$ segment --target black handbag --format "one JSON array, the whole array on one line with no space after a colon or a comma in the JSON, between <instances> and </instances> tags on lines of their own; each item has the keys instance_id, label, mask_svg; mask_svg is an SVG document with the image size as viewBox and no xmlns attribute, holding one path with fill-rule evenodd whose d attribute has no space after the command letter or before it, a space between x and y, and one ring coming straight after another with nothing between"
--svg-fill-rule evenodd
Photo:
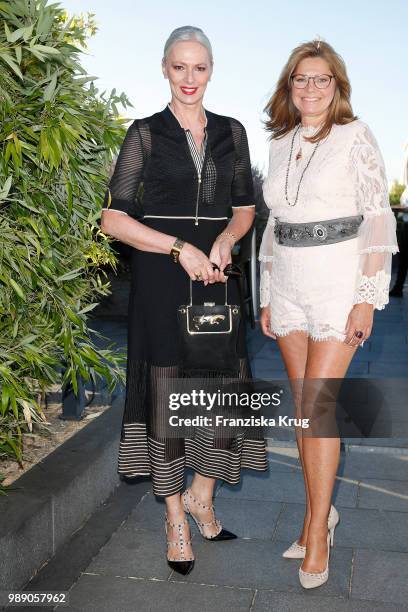
<instances>
[{"instance_id":1,"label":"black handbag","mask_svg":"<svg viewBox=\"0 0 408 612\"><path fill-rule=\"evenodd\" d=\"M241 310L239 306L228 304L228 281L225 282L225 304L217 304L210 302L205 302L201 304L193 304L192 291L192 282L190 278L190 304L182 305L178 308L179 350L181 371L190 376L205 376L211 373L228 376L239 376L239 358L237 350L238 332L241 319Z\"/></svg>"}]
</instances>

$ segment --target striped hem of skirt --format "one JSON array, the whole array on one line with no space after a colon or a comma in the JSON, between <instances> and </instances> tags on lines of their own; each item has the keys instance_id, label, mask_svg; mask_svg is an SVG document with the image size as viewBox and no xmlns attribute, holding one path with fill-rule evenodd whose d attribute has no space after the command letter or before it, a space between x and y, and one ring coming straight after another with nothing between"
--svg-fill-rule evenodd
<instances>
[{"instance_id":1,"label":"striped hem of skirt","mask_svg":"<svg viewBox=\"0 0 408 612\"><path fill-rule=\"evenodd\" d=\"M236 437L233 450L218 449L213 447L211 433L199 428L194 439L189 438L185 439L185 453L182 457L169 461L165 461L165 444L147 436L146 425L142 423L123 424L123 432L119 447L118 466L118 473L131 477L136 476L151 476L154 494L160 496L167 496L175 494L181 491L184 484L185 468L188 467L204 476L220 479L231 485L240 483L241 469L250 469L260 471L266 471L268 466L265 441L248 439L241 435Z\"/></svg>"}]
</instances>

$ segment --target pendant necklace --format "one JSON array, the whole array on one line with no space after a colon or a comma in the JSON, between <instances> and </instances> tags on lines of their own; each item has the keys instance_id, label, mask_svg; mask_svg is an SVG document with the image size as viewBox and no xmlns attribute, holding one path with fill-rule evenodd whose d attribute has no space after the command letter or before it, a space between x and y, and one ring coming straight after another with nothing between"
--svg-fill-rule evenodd
<instances>
[{"instance_id":1,"label":"pendant necklace","mask_svg":"<svg viewBox=\"0 0 408 612\"><path fill-rule=\"evenodd\" d=\"M297 167L298 166L300 161L302 158L302 149L300 141L299 143L299 147L298 154L297 152L295 159Z\"/></svg>"},{"instance_id":2,"label":"pendant necklace","mask_svg":"<svg viewBox=\"0 0 408 612\"><path fill-rule=\"evenodd\" d=\"M299 148L295 158L296 164L296 166L298 166L300 161L302 158L302 146L301 137L299 133Z\"/></svg>"},{"instance_id":3,"label":"pendant necklace","mask_svg":"<svg viewBox=\"0 0 408 612\"><path fill-rule=\"evenodd\" d=\"M292 139L289 157L287 169L286 173L285 188L285 198L289 206L295 206L297 203L301 184L305 173L309 166L312 159L315 154L318 147L320 143L320 141L317 142L305 167L301 175L297 189L296 195L294 203L291 203L288 198L288 186L289 172L292 159L295 138L301 127L300 123L295 130ZM299 162L302 157L302 148L300 147L295 159L296 162Z\"/></svg>"}]
</instances>

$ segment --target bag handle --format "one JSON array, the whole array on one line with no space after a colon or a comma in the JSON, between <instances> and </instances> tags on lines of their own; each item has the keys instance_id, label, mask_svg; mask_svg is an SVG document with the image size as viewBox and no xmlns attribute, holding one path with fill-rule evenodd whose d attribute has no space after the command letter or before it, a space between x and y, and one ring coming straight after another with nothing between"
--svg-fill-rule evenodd
<instances>
[{"instance_id":1,"label":"bag handle","mask_svg":"<svg viewBox=\"0 0 408 612\"><path fill-rule=\"evenodd\" d=\"M238 277L242 277L242 271L239 265L230 263L226 266L224 270L224 274L227 278L225 285L225 303L224 305L228 306L228 292L227 283L230 276ZM190 307L192 304L192 280L190 277ZM214 269L219 270L219 267L215 263L211 262Z\"/></svg>"},{"instance_id":2,"label":"bag handle","mask_svg":"<svg viewBox=\"0 0 408 612\"><path fill-rule=\"evenodd\" d=\"M225 301L224 305L228 306L228 286L227 288L228 282L228 277L227 280L225 282ZM190 283L190 299L189 306L192 306L192 282L193 282L191 278L189 279Z\"/></svg>"}]
</instances>

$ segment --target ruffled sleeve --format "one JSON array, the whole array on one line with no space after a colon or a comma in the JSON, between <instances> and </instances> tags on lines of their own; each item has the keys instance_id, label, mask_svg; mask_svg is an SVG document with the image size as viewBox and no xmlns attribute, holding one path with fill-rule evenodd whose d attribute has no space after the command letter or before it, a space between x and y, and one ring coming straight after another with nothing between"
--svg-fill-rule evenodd
<instances>
[{"instance_id":1,"label":"ruffled sleeve","mask_svg":"<svg viewBox=\"0 0 408 612\"><path fill-rule=\"evenodd\" d=\"M274 233L275 227L275 219L271 209L266 226L263 234L259 251L260 271L260 307L263 308L269 306L271 298L271 276L273 257L273 247L275 239ZM268 205L269 201L268 194L268 180L271 170L271 166L273 161L272 148L272 144L271 142L269 153L269 162L268 173L263 185L263 193L266 204Z\"/></svg>"},{"instance_id":2,"label":"ruffled sleeve","mask_svg":"<svg viewBox=\"0 0 408 612\"><path fill-rule=\"evenodd\" d=\"M259 252L260 270L260 304L261 308L268 306L270 302L271 292L271 275L273 256L274 233L275 223L275 219L270 212L266 227L263 234Z\"/></svg>"},{"instance_id":3,"label":"ruffled sleeve","mask_svg":"<svg viewBox=\"0 0 408 612\"><path fill-rule=\"evenodd\" d=\"M389 300L388 294L391 275L391 269L392 255L398 251L396 235L396 221L389 203L388 187L383 159L374 136L368 126L364 124L362 128L355 136L351 149L351 165L354 178L357 201L359 210L364 217L359 229L359 268L354 303L367 302L374 305L375 309L383 309Z\"/></svg>"}]
</instances>

